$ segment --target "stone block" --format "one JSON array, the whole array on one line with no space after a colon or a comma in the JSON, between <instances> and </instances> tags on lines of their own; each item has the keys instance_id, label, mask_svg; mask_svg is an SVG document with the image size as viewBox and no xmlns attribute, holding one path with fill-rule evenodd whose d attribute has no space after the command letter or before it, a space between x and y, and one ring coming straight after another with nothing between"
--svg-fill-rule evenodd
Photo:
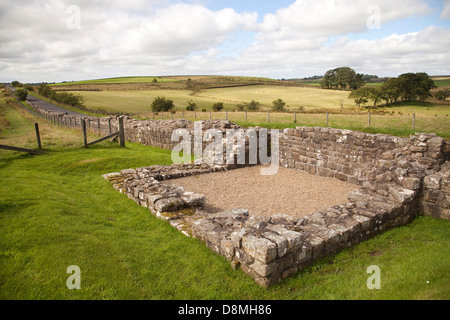
<instances>
[{"instance_id":1,"label":"stone block","mask_svg":"<svg viewBox=\"0 0 450 320\"><path fill-rule=\"evenodd\" d=\"M231 260L234 256L235 245L233 241L229 240L222 240L220 244L220 247L224 255L227 260Z\"/></svg>"},{"instance_id":2,"label":"stone block","mask_svg":"<svg viewBox=\"0 0 450 320\"><path fill-rule=\"evenodd\" d=\"M187 206L192 207L198 207L202 208L204 205L206 201L206 199L204 195L200 194L195 194L192 192L185 192L181 197L182 201L183 200Z\"/></svg>"},{"instance_id":3,"label":"stone block","mask_svg":"<svg viewBox=\"0 0 450 320\"><path fill-rule=\"evenodd\" d=\"M436 203L441 195L443 193L439 190L434 189L430 190L424 190L423 195L423 199L428 202L432 202Z\"/></svg>"},{"instance_id":4,"label":"stone block","mask_svg":"<svg viewBox=\"0 0 450 320\"><path fill-rule=\"evenodd\" d=\"M403 187L410 190L416 190L420 189L420 179L416 178L407 177L407 178L400 179L400 182Z\"/></svg>"},{"instance_id":5,"label":"stone block","mask_svg":"<svg viewBox=\"0 0 450 320\"><path fill-rule=\"evenodd\" d=\"M389 190L390 196L396 200L401 203L408 202L412 201L414 197L416 194L417 193L412 190L399 188L397 187L389 187Z\"/></svg>"},{"instance_id":6,"label":"stone block","mask_svg":"<svg viewBox=\"0 0 450 320\"><path fill-rule=\"evenodd\" d=\"M268 229L275 232L286 239L288 243L288 251L293 250L301 246L303 241L302 234L299 232L288 230L283 227L279 225L268 225L267 228Z\"/></svg>"},{"instance_id":7,"label":"stone block","mask_svg":"<svg viewBox=\"0 0 450 320\"><path fill-rule=\"evenodd\" d=\"M257 237L252 235L245 235L242 239L242 247L244 251L256 260L261 261L259 262L267 263L275 259L277 255L277 249L276 244L267 239L261 237Z\"/></svg>"},{"instance_id":8,"label":"stone block","mask_svg":"<svg viewBox=\"0 0 450 320\"><path fill-rule=\"evenodd\" d=\"M253 264L249 265L249 267L255 271L258 274L263 277L267 277L276 272L277 270L277 265L276 261L273 261L267 264L261 262L257 260L255 260Z\"/></svg>"},{"instance_id":9,"label":"stone block","mask_svg":"<svg viewBox=\"0 0 450 320\"><path fill-rule=\"evenodd\" d=\"M421 212L422 214L427 216L436 218L440 218L442 214L442 209L437 205L436 204L423 202L422 205Z\"/></svg>"},{"instance_id":10,"label":"stone block","mask_svg":"<svg viewBox=\"0 0 450 320\"><path fill-rule=\"evenodd\" d=\"M241 247L241 240L244 235L247 234L247 229L243 228L236 230L231 233L230 236L231 241L232 241L237 248Z\"/></svg>"},{"instance_id":11,"label":"stone block","mask_svg":"<svg viewBox=\"0 0 450 320\"><path fill-rule=\"evenodd\" d=\"M342 181L347 182L348 180L348 176L344 174L342 174L338 172L335 173L335 178Z\"/></svg>"},{"instance_id":12,"label":"stone block","mask_svg":"<svg viewBox=\"0 0 450 320\"><path fill-rule=\"evenodd\" d=\"M354 203L361 201L365 202L369 201L371 196L370 195L368 191L364 189L357 189L353 190L348 193L348 198L350 202L356 202Z\"/></svg>"},{"instance_id":13,"label":"stone block","mask_svg":"<svg viewBox=\"0 0 450 320\"><path fill-rule=\"evenodd\" d=\"M157 200L155 204L154 205L155 210L159 211L160 212L174 212L183 208L185 204L184 205L184 201L179 198L175 197L171 197L171 198Z\"/></svg>"},{"instance_id":14,"label":"stone block","mask_svg":"<svg viewBox=\"0 0 450 320\"><path fill-rule=\"evenodd\" d=\"M268 239L273 242L277 245L277 256L281 258L282 257L287 253L288 247L288 243L287 239L274 233L270 232L266 232L262 235L267 239Z\"/></svg>"},{"instance_id":15,"label":"stone block","mask_svg":"<svg viewBox=\"0 0 450 320\"><path fill-rule=\"evenodd\" d=\"M440 176L436 175L429 175L424 178L424 185L425 189L439 189L440 187L441 180L442 178Z\"/></svg>"}]
</instances>

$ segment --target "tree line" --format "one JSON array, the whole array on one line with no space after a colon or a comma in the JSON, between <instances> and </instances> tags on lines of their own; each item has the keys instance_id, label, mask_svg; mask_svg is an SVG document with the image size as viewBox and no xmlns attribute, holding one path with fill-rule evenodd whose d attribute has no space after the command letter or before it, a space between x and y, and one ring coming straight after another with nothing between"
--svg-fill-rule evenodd
<instances>
[{"instance_id":1,"label":"tree line","mask_svg":"<svg viewBox=\"0 0 450 320\"><path fill-rule=\"evenodd\" d=\"M352 90L348 98L353 99L358 107L367 104L370 100L376 108L382 101L386 105L392 105L400 102L423 101L430 97L434 97L436 100L443 101L450 97L450 90L448 89L438 91L434 96L431 94L431 90L437 88L434 82L427 73L406 73L394 78L388 78L378 87L369 87L365 86L365 82L375 78L379 79L377 76L360 74L348 67L340 67L326 71L320 83L321 87L327 89Z\"/></svg>"},{"instance_id":2,"label":"tree line","mask_svg":"<svg viewBox=\"0 0 450 320\"><path fill-rule=\"evenodd\" d=\"M49 99L53 100L59 103L83 109L85 108L84 103L84 97L81 95L63 91L64 92L57 92L53 90L46 84L41 84L38 89L38 93L42 96Z\"/></svg>"},{"instance_id":3,"label":"tree line","mask_svg":"<svg viewBox=\"0 0 450 320\"><path fill-rule=\"evenodd\" d=\"M406 73L395 78L391 78L378 87L361 87L351 92L349 98L353 99L358 107L367 103L371 100L373 102L373 106L376 107L382 102L384 102L386 106L402 102L423 101L432 96L430 90L437 88L433 80L425 73Z\"/></svg>"}]
</instances>

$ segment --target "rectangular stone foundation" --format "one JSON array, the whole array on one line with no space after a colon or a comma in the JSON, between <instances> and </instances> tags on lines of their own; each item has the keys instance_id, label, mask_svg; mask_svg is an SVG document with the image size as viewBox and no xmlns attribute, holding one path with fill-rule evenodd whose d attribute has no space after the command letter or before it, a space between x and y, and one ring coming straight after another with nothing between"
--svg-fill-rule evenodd
<instances>
[{"instance_id":1,"label":"rectangular stone foundation","mask_svg":"<svg viewBox=\"0 0 450 320\"><path fill-rule=\"evenodd\" d=\"M201 209L206 201L203 195L193 193L164 183L165 180L196 174L202 174L229 170L224 166L210 166L205 165L186 165L156 166L145 168L123 170L118 173L106 174L104 178L114 183L114 187L142 206L147 208L158 217L168 221L184 234L201 240L212 250L228 259L234 268L241 267L242 271L254 278L259 285L266 287L295 274L306 266L321 258L334 254L343 248L351 246L388 229L409 223L418 211L418 192L391 185L386 193L363 188L352 191L349 195L349 203L334 206L297 220L289 216L277 215L264 219L253 216L245 209L236 209L218 213L206 213Z\"/></svg>"}]
</instances>

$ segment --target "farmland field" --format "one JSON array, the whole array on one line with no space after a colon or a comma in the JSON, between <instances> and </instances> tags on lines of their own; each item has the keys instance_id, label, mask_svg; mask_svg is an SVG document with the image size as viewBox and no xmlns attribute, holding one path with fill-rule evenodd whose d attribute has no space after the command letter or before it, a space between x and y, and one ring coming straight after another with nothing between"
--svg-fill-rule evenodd
<instances>
[{"instance_id":1,"label":"farmland field","mask_svg":"<svg viewBox=\"0 0 450 320\"><path fill-rule=\"evenodd\" d=\"M163 96L174 101L175 106L177 110L185 110L188 101L193 100L197 105L199 110L205 109L209 111L214 103L221 101L224 102L225 110L234 110L238 104L248 103L255 100L263 104L262 109L270 110L272 101L279 98L283 99L289 107L286 109L294 111L301 107L305 109L339 109L341 101L344 107L350 107L354 106L354 101L348 98L348 92L310 88L296 87L264 86L252 86L212 89L204 90L200 93L194 94L189 90L138 90L116 91L104 91L82 92L88 108L105 110L115 112L119 111L138 114L149 112L151 103L156 96Z\"/></svg>"},{"instance_id":2,"label":"farmland field","mask_svg":"<svg viewBox=\"0 0 450 320\"><path fill-rule=\"evenodd\" d=\"M225 119L247 126L261 125L276 128L294 127L298 125L313 126L327 126L376 133L382 133L405 136L415 132L429 132L436 133L446 139L450 139L450 104L433 101L405 103L394 106L372 109L370 128L368 122L368 110L363 108L357 109L353 100L348 98L349 91L328 90L308 85L297 85L293 82L260 78L212 76L173 76L171 77L128 77L93 80L53 85L54 89L87 90L99 90L97 91L78 91L85 99L85 105L92 112L99 111L116 114L121 113L144 119L175 119L184 118L190 120ZM158 95L174 101L176 114L164 113L155 115L151 111L151 103ZM270 113L270 119L267 118L267 111L271 111L272 101L279 98L286 102L286 113ZM238 105L247 104L253 100L259 102L261 106L259 112L248 112L246 117L245 112L237 112ZM434 79L439 88L445 88L449 81L449 77L439 77ZM224 102L224 110L220 112L211 112L213 104L217 102ZM186 112L187 102L193 100L197 105L197 112ZM414 113L416 117L415 130L411 127ZM151 83L152 79L157 79L158 83ZM327 124L326 112L330 112ZM192 86L188 90L190 81Z\"/></svg>"}]
</instances>

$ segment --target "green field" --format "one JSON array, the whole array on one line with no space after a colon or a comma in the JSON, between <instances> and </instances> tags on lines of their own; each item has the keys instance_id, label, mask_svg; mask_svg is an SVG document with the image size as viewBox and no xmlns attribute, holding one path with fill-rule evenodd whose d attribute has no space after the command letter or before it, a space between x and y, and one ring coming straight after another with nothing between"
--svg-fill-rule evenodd
<instances>
[{"instance_id":1,"label":"green field","mask_svg":"<svg viewBox=\"0 0 450 320\"><path fill-rule=\"evenodd\" d=\"M313 88L259 85L239 87L202 90L200 93L193 94L191 90L139 90L80 92L85 98L87 107L96 110L102 110L114 113L124 113L147 119L178 119L182 117L189 120L204 120L209 119L212 105L219 101L224 102L225 109L221 112L212 112L211 119L225 119L228 115L228 120L239 123L248 122L248 125L262 125L267 126L267 111L255 112L248 112L246 121L244 112L235 112L237 104L249 103L253 99L263 104L261 110L270 110L271 102L278 98L282 98L288 105L287 109L290 113L270 113L270 121L272 125L278 123L282 127L292 127L296 125L315 126L327 126L326 117L326 112L330 111L328 126L338 128L406 136L415 132L425 132L436 133L445 138L450 138L450 105L427 102L423 103L415 102L389 107L382 107L372 110L371 125L368 129L368 110L354 108L354 102L348 98L348 92ZM176 109L176 114L167 113L155 115L151 112L151 103L156 96L163 96L174 101ZM198 108L196 113L184 111L187 104L191 99L197 104ZM417 115L415 130L411 130L413 114ZM297 112L297 122L293 123L295 119L294 111Z\"/></svg>"},{"instance_id":2,"label":"green field","mask_svg":"<svg viewBox=\"0 0 450 320\"><path fill-rule=\"evenodd\" d=\"M131 77L119 77L78 81L66 82L51 84L51 86L68 86L91 85L114 84L127 84L146 83L153 84L156 78L157 83L178 82L185 82L189 79L195 82L207 83L226 84L234 83L239 84L262 82L277 82L277 80L267 78L255 77L244 77L222 76L139 76L135 77L129 76Z\"/></svg>"},{"instance_id":3,"label":"green field","mask_svg":"<svg viewBox=\"0 0 450 320\"><path fill-rule=\"evenodd\" d=\"M294 276L267 289L262 288L240 270L234 271L225 259L215 254L200 241L186 237L165 222L158 219L113 188L101 175L106 173L156 164L171 164L170 151L128 143L126 148L119 148L117 144L106 141L88 149L81 148L82 140L81 132L51 125L6 102L0 93L0 143L32 148L36 146L34 134L34 121L40 123L44 154L37 157L0 149L0 226L2 233L0 240L0 299L228 299L232 300L257 299L293 300L302 299L448 299L450 295L450 230L448 221L419 217L408 226L397 228L318 262ZM66 287L67 269L71 265L78 265L81 270L81 290L70 290ZM372 264L381 268L381 290L370 290L365 286L369 276L366 271Z\"/></svg>"},{"instance_id":4,"label":"green field","mask_svg":"<svg viewBox=\"0 0 450 320\"><path fill-rule=\"evenodd\" d=\"M251 86L203 90L202 92L194 94L189 90L140 90L80 92L85 98L87 108L109 110L116 112L120 111L130 113L141 114L149 112L151 103L156 96L163 96L174 101L175 106L177 110L185 110L188 101L192 100L197 104L199 112L201 109L211 110L213 104L220 101L224 103L225 109L230 111L235 110L237 105L251 102L253 99L263 104L262 109L270 110L272 105L272 101L278 98L282 98L288 105L287 110L296 111L302 106L304 110L319 109L339 109L342 101L344 107L354 107L354 101L348 98L348 92L310 88L296 87L264 86Z\"/></svg>"}]
</instances>

